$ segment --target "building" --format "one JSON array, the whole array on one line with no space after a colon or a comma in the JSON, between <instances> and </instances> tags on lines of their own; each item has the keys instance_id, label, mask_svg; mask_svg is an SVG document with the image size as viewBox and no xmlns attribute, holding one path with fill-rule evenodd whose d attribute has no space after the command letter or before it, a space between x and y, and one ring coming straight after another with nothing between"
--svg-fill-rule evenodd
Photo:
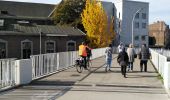
<instances>
[{"instance_id":1,"label":"building","mask_svg":"<svg viewBox=\"0 0 170 100\"><path fill-rule=\"evenodd\" d=\"M114 4L115 3L109 2L101 1L103 7L107 15L108 19L108 23L111 24L113 23L114 25L114 29L115 33L118 33L117 22L116 23L117 19L116 21L117 17L117 13L116 15L117 11L117 10ZM116 38L113 40L113 44L116 45L118 45L118 40L119 42L118 38ZM114 35L117 37L118 35L119 34Z\"/></svg>"},{"instance_id":2,"label":"building","mask_svg":"<svg viewBox=\"0 0 170 100\"><path fill-rule=\"evenodd\" d=\"M85 34L78 30L71 27L58 26L50 25L40 25L34 26L28 25L14 24L13 27L14 28L10 31L0 31L0 57L3 58L29 58L31 54L32 55L48 53L52 53L68 51L74 51L78 49L78 47L81 43L82 42L85 35ZM40 32L41 30L41 34Z\"/></svg>"},{"instance_id":3,"label":"building","mask_svg":"<svg viewBox=\"0 0 170 100\"><path fill-rule=\"evenodd\" d=\"M53 24L53 20L49 17L51 15L54 10L55 5L46 4L34 3L18 2L4 1L0 1L0 59L5 58L29 58L31 54L32 55L48 53L52 53L68 51L73 51L78 49L78 47L84 39L85 38L85 34L78 29L77 28L62 26L56 26Z\"/></svg>"},{"instance_id":4,"label":"building","mask_svg":"<svg viewBox=\"0 0 170 100\"><path fill-rule=\"evenodd\" d=\"M154 22L154 23L149 25L149 30L150 42L150 46L162 47L166 47L166 46L168 43L169 38L170 40L169 35L169 31L168 33L169 29L169 26L163 21L156 21L158 22Z\"/></svg>"},{"instance_id":5,"label":"building","mask_svg":"<svg viewBox=\"0 0 170 100\"><path fill-rule=\"evenodd\" d=\"M101 2L104 9L107 15L109 23L110 22L112 22L112 18L115 19L117 18L116 13L116 9L115 5L111 2L105 2L103 1ZM115 25L116 27L116 23L114 23Z\"/></svg>"},{"instance_id":6,"label":"building","mask_svg":"<svg viewBox=\"0 0 170 100\"><path fill-rule=\"evenodd\" d=\"M4 20L4 28L8 26L10 25L8 24L17 24L17 21L21 21L25 20L30 22L31 23L35 23L45 25L53 24L53 22L51 18L49 17L52 13L55 7L55 5L47 4L33 3L21 2L5 1L0 1L0 20Z\"/></svg>"},{"instance_id":7,"label":"building","mask_svg":"<svg viewBox=\"0 0 170 100\"><path fill-rule=\"evenodd\" d=\"M141 2L125 0L115 0L113 1L117 9L117 11L118 23L117 23L120 36L120 41L124 43L125 45L129 45L133 41L134 46L141 46L141 44L146 43L148 46L148 30L149 12L149 3L145 2ZM132 39L132 35L133 33L133 37ZM132 24L133 22L133 26Z\"/></svg>"}]
</instances>

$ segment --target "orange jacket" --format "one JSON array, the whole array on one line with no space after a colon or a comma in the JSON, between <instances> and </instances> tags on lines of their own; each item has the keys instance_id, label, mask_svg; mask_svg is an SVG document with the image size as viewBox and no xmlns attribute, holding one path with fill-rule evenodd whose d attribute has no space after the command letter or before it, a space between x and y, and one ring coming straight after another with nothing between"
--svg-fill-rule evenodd
<instances>
[{"instance_id":1,"label":"orange jacket","mask_svg":"<svg viewBox=\"0 0 170 100\"><path fill-rule=\"evenodd\" d=\"M86 47L85 45L80 45L79 48L79 55L81 56L85 56L86 58L87 54Z\"/></svg>"}]
</instances>

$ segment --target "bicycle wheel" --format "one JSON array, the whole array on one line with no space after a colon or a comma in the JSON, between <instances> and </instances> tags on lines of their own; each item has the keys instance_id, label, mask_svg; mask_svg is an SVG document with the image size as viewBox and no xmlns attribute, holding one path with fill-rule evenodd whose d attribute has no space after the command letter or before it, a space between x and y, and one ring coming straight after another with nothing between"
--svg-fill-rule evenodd
<instances>
[{"instance_id":1,"label":"bicycle wheel","mask_svg":"<svg viewBox=\"0 0 170 100\"><path fill-rule=\"evenodd\" d=\"M81 65L76 65L76 69L78 73L81 73L83 69L83 66Z\"/></svg>"},{"instance_id":2,"label":"bicycle wheel","mask_svg":"<svg viewBox=\"0 0 170 100\"><path fill-rule=\"evenodd\" d=\"M90 71L91 71L91 66L90 61L87 61L87 70Z\"/></svg>"}]
</instances>

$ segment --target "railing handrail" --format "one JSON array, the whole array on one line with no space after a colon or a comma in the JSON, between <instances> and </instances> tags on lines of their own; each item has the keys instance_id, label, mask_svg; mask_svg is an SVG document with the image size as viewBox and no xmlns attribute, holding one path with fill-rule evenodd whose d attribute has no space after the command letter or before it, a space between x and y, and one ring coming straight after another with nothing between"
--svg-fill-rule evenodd
<instances>
[{"instance_id":1,"label":"railing handrail","mask_svg":"<svg viewBox=\"0 0 170 100\"><path fill-rule=\"evenodd\" d=\"M50 53L41 54L42 55L54 54L59 53L63 53L74 52L78 52L78 50L74 51L68 51L62 52ZM40 56L40 54L37 54L35 55L31 55L31 57L34 56ZM98 49L104 49L102 48L95 48ZM91 49L94 50L96 49ZM105 46L104 48L106 48Z\"/></svg>"},{"instance_id":2,"label":"railing handrail","mask_svg":"<svg viewBox=\"0 0 170 100\"><path fill-rule=\"evenodd\" d=\"M5 60L16 60L18 58L3 58L5 59L0 59L0 61Z\"/></svg>"}]
</instances>

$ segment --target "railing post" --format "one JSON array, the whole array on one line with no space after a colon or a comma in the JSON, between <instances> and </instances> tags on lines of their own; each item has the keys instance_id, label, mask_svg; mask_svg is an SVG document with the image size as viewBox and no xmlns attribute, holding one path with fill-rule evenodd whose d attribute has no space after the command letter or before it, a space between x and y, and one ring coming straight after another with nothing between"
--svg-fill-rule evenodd
<instances>
[{"instance_id":1,"label":"railing post","mask_svg":"<svg viewBox=\"0 0 170 100\"><path fill-rule=\"evenodd\" d=\"M16 76L17 74L16 79L16 83L17 85L26 84L30 83L32 80L32 63L31 59L24 59L20 60L16 60L16 68L17 71L16 74L17 72Z\"/></svg>"}]
</instances>

